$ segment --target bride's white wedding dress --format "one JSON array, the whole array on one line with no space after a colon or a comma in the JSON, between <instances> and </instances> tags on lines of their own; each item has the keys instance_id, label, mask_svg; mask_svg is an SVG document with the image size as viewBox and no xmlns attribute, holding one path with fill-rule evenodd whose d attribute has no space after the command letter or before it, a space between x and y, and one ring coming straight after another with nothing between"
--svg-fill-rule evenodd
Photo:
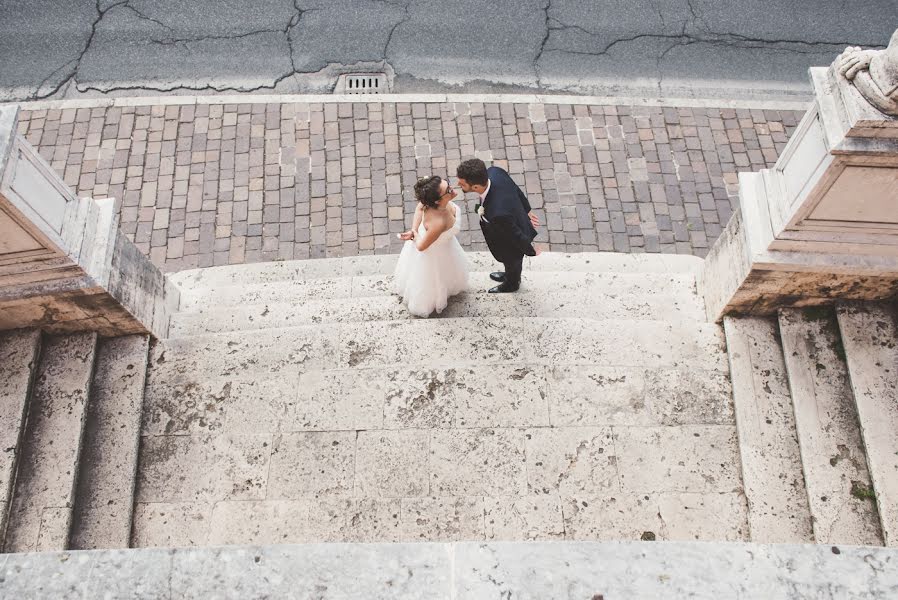
<instances>
[{"instance_id":1,"label":"bride's white wedding dress","mask_svg":"<svg viewBox=\"0 0 898 600\"><path fill-rule=\"evenodd\" d=\"M460 229L460 210L456 204L449 202L455 212L455 225L444 233L424 251L418 251L414 241L406 241L398 260L394 273L394 289L404 300L411 314L425 318L435 311L439 313L447 306L448 298L467 289L469 267L467 258L456 237ZM425 235L423 219L415 235L419 239Z\"/></svg>"}]
</instances>

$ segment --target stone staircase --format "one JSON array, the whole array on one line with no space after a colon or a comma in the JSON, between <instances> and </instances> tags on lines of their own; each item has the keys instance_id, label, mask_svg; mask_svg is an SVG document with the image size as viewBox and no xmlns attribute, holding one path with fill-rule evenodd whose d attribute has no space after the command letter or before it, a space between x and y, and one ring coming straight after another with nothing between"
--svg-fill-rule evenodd
<instances>
[{"instance_id":1,"label":"stone staircase","mask_svg":"<svg viewBox=\"0 0 898 600\"><path fill-rule=\"evenodd\" d=\"M43 335L33 329L0 333L0 435L3 451L0 509L4 552L28 552L80 548L127 548L130 534L140 417L146 368L148 337L139 335L99 340L95 334Z\"/></svg>"},{"instance_id":2,"label":"stone staircase","mask_svg":"<svg viewBox=\"0 0 898 600\"><path fill-rule=\"evenodd\" d=\"M389 289L395 257L375 256L216 267L171 275L181 291L181 309L170 322L169 337L152 343L140 336L98 340L93 334L46 336L30 330L0 334L0 434L6 450L0 473L6 551L340 541L697 540L896 545L898 432L896 321L894 307L882 305L784 312L771 318L727 318L722 326L707 323L700 289L701 260L693 257L606 254L544 255L525 265L525 283L517 295L488 296L490 257L473 253L472 291L454 300L439 318L412 319Z\"/></svg>"},{"instance_id":3,"label":"stone staircase","mask_svg":"<svg viewBox=\"0 0 898 600\"><path fill-rule=\"evenodd\" d=\"M730 362L744 484L749 507L750 539L765 542L815 542L823 544L898 545L898 498L895 483L898 479L898 313L892 304L853 304L834 308L782 309L776 317L724 318L724 323Z\"/></svg>"}]
</instances>

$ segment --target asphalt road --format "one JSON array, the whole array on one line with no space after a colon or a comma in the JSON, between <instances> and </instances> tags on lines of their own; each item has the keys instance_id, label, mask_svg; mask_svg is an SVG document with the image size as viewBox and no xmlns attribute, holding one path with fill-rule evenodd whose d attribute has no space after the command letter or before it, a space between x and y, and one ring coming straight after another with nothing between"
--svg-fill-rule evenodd
<instances>
[{"instance_id":1,"label":"asphalt road","mask_svg":"<svg viewBox=\"0 0 898 600\"><path fill-rule=\"evenodd\" d=\"M0 0L0 101L114 95L143 95L159 93L330 93L340 72L384 70L390 74L396 92L530 92L667 97L776 98L802 97L808 94L807 67L828 64L847 45L882 47L898 25L898 0L820 1L770 0L594 0L267 0Z\"/></svg>"}]
</instances>

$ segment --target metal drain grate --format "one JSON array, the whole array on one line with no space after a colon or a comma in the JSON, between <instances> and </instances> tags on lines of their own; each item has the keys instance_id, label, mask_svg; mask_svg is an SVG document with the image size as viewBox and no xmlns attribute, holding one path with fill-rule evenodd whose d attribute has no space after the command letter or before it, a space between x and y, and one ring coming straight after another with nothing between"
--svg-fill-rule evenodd
<instances>
[{"instance_id":1,"label":"metal drain grate","mask_svg":"<svg viewBox=\"0 0 898 600\"><path fill-rule=\"evenodd\" d=\"M335 90L336 93L349 94L381 94L389 92L389 87L386 75L382 73L364 73L362 74L347 74L341 75Z\"/></svg>"}]
</instances>

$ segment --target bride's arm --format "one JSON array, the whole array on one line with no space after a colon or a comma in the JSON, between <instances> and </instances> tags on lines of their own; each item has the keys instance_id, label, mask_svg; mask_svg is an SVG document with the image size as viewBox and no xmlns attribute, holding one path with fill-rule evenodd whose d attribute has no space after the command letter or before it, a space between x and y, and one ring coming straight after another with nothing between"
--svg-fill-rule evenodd
<instances>
[{"instance_id":1,"label":"bride's arm","mask_svg":"<svg viewBox=\"0 0 898 600\"><path fill-rule=\"evenodd\" d=\"M422 219L422 206L419 202L414 213L412 228L398 235L401 240L413 240L415 237Z\"/></svg>"},{"instance_id":2,"label":"bride's arm","mask_svg":"<svg viewBox=\"0 0 898 600\"><path fill-rule=\"evenodd\" d=\"M417 250L423 252L439 238L442 233L446 230L444 221L440 221L440 224L432 224L431 229L425 229L425 234L421 237L415 240Z\"/></svg>"},{"instance_id":3,"label":"bride's arm","mask_svg":"<svg viewBox=\"0 0 898 600\"><path fill-rule=\"evenodd\" d=\"M411 231L416 234L418 230L422 220L423 216L423 205L419 202L416 207L416 208L413 220L413 225Z\"/></svg>"}]
</instances>

